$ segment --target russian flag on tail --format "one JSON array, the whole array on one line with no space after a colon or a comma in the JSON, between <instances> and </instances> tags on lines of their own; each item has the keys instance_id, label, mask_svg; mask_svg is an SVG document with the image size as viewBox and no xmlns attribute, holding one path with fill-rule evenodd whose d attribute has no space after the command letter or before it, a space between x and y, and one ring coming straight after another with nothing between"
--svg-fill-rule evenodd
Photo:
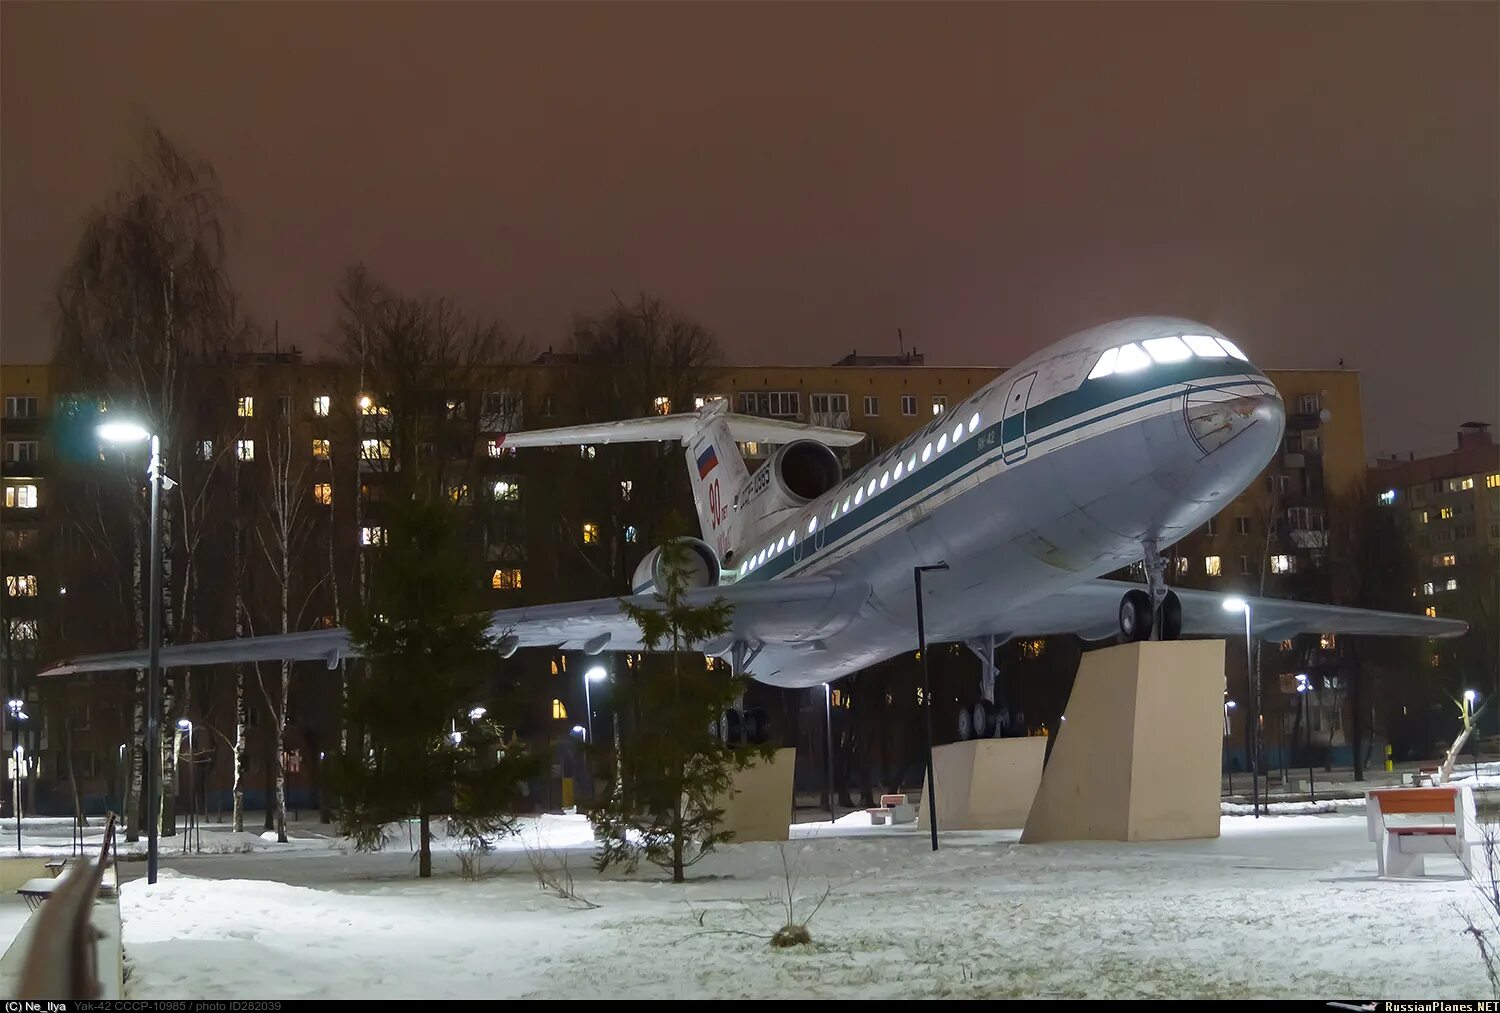
<instances>
[{"instance_id":1,"label":"russian flag on tail","mask_svg":"<svg viewBox=\"0 0 1500 1013\"><path fill-rule=\"evenodd\" d=\"M706 478L711 471L717 466L718 460L714 446L711 442L697 457L698 472L700 480Z\"/></svg>"}]
</instances>

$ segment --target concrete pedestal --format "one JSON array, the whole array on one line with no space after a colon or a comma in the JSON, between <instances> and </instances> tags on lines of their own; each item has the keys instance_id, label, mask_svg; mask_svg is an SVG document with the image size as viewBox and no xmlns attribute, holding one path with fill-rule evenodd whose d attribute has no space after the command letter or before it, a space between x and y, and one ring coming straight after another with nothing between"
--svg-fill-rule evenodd
<instances>
[{"instance_id":1,"label":"concrete pedestal","mask_svg":"<svg viewBox=\"0 0 1500 1013\"><path fill-rule=\"evenodd\" d=\"M966 740L933 748L933 765L937 786L935 798L939 830L1011 829L1024 826L1042 777L1046 743L1045 737ZM929 812L926 795L928 789L924 775L923 796L918 812L918 826L927 829Z\"/></svg>"},{"instance_id":2,"label":"concrete pedestal","mask_svg":"<svg viewBox=\"0 0 1500 1013\"><path fill-rule=\"evenodd\" d=\"M720 803L725 810L721 828L734 832L733 842L768 841L785 841L789 839L789 827L793 817L793 782L796 748L789 747L776 750L771 758L734 773L732 796Z\"/></svg>"},{"instance_id":3,"label":"concrete pedestal","mask_svg":"<svg viewBox=\"0 0 1500 1013\"><path fill-rule=\"evenodd\" d=\"M1225 643L1216 640L1133 643L1085 653L1022 837L1022 843L1069 840L1147 841L1218 837L1220 813L1219 796L1223 725Z\"/></svg>"}]
</instances>

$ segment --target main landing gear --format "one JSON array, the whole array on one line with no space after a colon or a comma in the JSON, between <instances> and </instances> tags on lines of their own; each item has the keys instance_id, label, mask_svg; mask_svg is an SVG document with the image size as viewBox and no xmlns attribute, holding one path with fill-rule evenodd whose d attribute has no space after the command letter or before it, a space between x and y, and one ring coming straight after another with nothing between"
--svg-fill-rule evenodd
<instances>
[{"instance_id":1,"label":"main landing gear","mask_svg":"<svg viewBox=\"0 0 1500 1013\"><path fill-rule=\"evenodd\" d=\"M1013 718L1010 709L1003 704L1003 694L997 692L999 669L995 661L995 649L1009 639L1008 635L989 636L968 639L965 644L981 663L980 695L978 700L959 709L956 729L959 741L1005 736L1011 729ZM1014 716L1015 723L1019 724L1020 714Z\"/></svg>"},{"instance_id":2,"label":"main landing gear","mask_svg":"<svg viewBox=\"0 0 1500 1013\"><path fill-rule=\"evenodd\" d=\"M1165 585L1166 560L1158 552L1155 540L1148 540L1143 543L1145 568L1148 581L1148 590L1133 589L1125 593L1120 602L1118 618L1121 642L1137 642L1152 639L1165 640L1180 639L1182 628L1182 611L1180 598Z\"/></svg>"}]
</instances>

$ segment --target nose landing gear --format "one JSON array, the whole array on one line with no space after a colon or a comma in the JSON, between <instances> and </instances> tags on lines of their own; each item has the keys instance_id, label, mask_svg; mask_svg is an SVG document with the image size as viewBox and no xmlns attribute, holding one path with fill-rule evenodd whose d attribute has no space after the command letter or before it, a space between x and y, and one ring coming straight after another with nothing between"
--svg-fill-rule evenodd
<instances>
[{"instance_id":1,"label":"nose landing gear","mask_svg":"<svg viewBox=\"0 0 1500 1013\"><path fill-rule=\"evenodd\" d=\"M1150 639L1175 640L1180 638L1182 627L1182 611L1180 598L1165 585L1166 560L1158 552L1155 539L1143 541L1145 571L1148 581L1148 590L1132 589L1121 598L1118 619L1122 642L1137 642Z\"/></svg>"}]
</instances>

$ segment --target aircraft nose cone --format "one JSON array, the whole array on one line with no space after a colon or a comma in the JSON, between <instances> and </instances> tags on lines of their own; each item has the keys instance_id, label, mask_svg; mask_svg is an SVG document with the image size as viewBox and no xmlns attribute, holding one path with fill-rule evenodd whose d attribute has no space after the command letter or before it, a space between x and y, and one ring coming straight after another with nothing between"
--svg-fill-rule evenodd
<instances>
[{"instance_id":1,"label":"aircraft nose cone","mask_svg":"<svg viewBox=\"0 0 1500 1013\"><path fill-rule=\"evenodd\" d=\"M1263 381L1253 390L1200 389L1190 392L1186 400L1185 409L1188 428L1195 442L1206 456L1234 442L1243 442L1253 430L1255 437L1250 441L1264 447L1268 457L1280 441L1285 423L1285 410L1281 397L1269 383Z\"/></svg>"}]
</instances>

